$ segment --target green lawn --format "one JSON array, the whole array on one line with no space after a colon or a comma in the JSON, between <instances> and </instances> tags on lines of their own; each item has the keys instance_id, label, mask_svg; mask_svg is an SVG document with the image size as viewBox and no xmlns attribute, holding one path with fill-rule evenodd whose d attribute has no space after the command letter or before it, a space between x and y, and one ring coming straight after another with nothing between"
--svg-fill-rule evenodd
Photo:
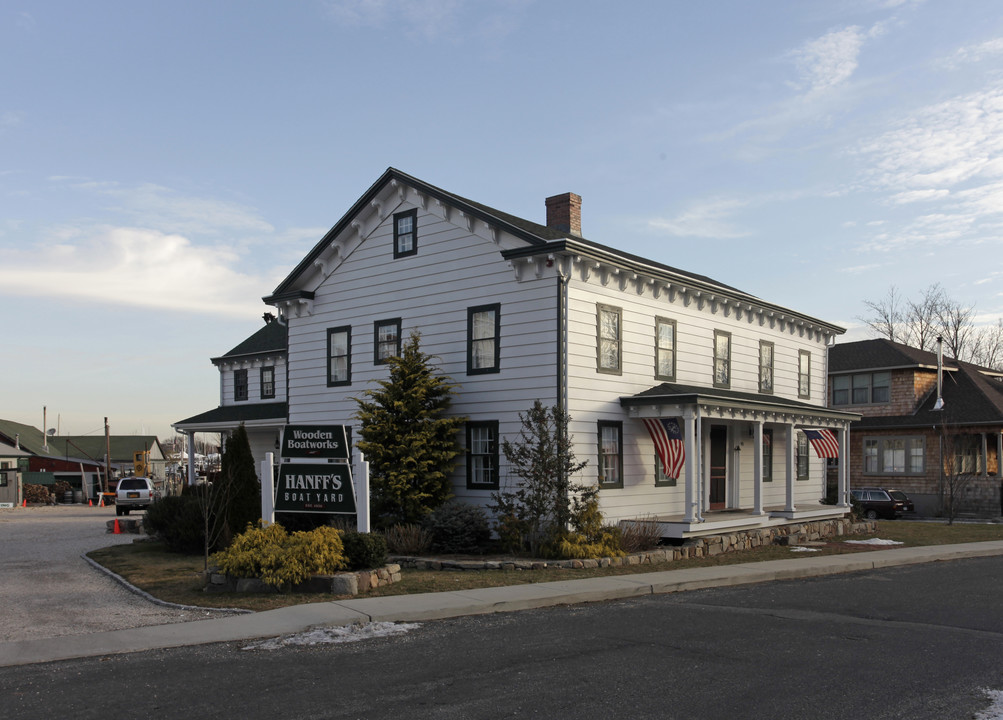
<instances>
[{"instance_id":1,"label":"green lawn","mask_svg":"<svg viewBox=\"0 0 1003 720\"><path fill-rule=\"evenodd\" d=\"M88 552L89 557L159 599L184 605L241 608L259 611L301 603L328 601L345 597L326 594L216 594L202 592L203 558L167 552L160 543L141 542ZM836 540L818 548L819 552L798 554L783 546L770 546L706 558L685 560L651 565L588 569L441 571L403 570L401 582L366 593L366 597L468 589L638 573L799 557L864 552L888 547L847 544ZM954 524L903 521L880 522L877 533L844 539L863 540L877 538L901 542L905 546L917 546L1003 540L1003 524Z\"/></svg>"}]
</instances>

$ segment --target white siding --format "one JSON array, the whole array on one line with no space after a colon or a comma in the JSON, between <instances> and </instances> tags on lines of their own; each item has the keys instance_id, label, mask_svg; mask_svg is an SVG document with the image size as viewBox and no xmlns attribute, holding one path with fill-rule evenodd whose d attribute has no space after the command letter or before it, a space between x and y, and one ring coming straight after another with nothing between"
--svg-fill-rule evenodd
<instances>
[{"instance_id":1,"label":"white siding","mask_svg":"<svg viewBox=\"0 0 1003 720\"><path fill-rule=\"evenodd\" d=\"M225 406L261 403L269 403L284 402L286 398L286 363L284 358L277 356L263 359L259 359L228 362L221 362L219 367L221 391L221 405ZM271 398L261 398L261 368L267 366L275 367L275 396ZM248 400L238 402L234 400L234 372L239 369L246 369L248 380Z\"/></svg>"}]
</instances>

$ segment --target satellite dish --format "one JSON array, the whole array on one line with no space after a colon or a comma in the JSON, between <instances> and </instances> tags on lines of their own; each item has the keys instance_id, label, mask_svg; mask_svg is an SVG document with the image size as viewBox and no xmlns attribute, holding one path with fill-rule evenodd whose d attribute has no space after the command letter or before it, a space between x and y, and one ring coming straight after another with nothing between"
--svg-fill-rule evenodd
<instances>
[{"instance_id":1,"label":"satellite dish","mask_svg":"<svg viewBox=\"0 0 1003 720\"><path fill-rule=\"evenodd\" d=\"M46 433L49 437L53 437L56 433L56 429L55 428L51 428L46 431Z\"/></svg>"}]
</instances>

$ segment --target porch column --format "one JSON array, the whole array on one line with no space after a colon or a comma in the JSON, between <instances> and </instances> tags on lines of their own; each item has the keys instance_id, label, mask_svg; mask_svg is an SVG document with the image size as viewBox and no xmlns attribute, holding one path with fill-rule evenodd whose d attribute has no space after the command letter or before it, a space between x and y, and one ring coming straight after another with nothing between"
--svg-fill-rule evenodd
<instances>
[{"instance_id":1,"label":"porch column","mask_svg":"<svg viewBox=\"0 0 1003 720\"><path fill-rule=\"evenodd\" d=\"M195 461L194 463L195 450L194 431L186 431L187 444L188 450L188 474L187 481L189 486L194 485L195 483Z\"/></svg>"},{"instance_id":2,"label":"porch column","mask_svg":"<svg viewBox=\"0 0 1003 720\"><path fill-rule=\"evenodd\" d=\"M981 474L983 477L988 476L988 435L984 431L981 435L982 439L982 444L981 455L982 461Z\"/></svg>"},{"instance_id":3,"label":"porch column","mask_svg":"<svg viewBox=\"0 0 1003 720\"><path fill-rule=\"evenodd\" d=\"M999 432L996 436L997 473L997 478L1003 478L1003 432Z\"/></svg>"},{"instance_id":4,"label":"porch column","mask_svg":"<svg viewBox=\"0 0 1003 720\"><path fill-rule=\"evenodd\" d=\"M697 425L695 417L692 411L684 411L683 418L685 426L684 431L684 443L685 461L684 465L685 481L685 522L691 523L695 521L699 513L695 512L697 505L697 496L695 484L698 476L697 470L698 460L696 439Z\"/></svg>"},{"instance_id":5,"label":"porch column","mask_svg":"<svg viewBox=\"0 0 1003 720\"><path fill-rule=\"evenodd\" d=\"M796 511L794 500L794 494L796 475L795 453L796 449L796 432L794 424L788 424L786 427L787 434L785 451L786 459L786 491L785 512L791 513Z\"/></svg>"},{"instance_id":6,"label":"porch column","mask_svg":"<svg viewBox=\"0 0 1003 720\"><path fill-rule=\"evenodd\" d=\"M838 434L839 452L837 482L837 504L842 507L849 507L848 497L849 481L849 426L845 425L837 430Z\"/></svg>"},{"instance_id":7,"label":"porch column","mask_svg":"<svg viewBox=\"0 0 1003 720\"><path fill-rule=\"evenodd\" d=\"M754 443L754 472L753 476L754 488L754 506L753 511L755 515L763 515L762 493L763 477L763 421L757 421L753 423L754 431L753 441Z\"/></svg>"}]
</instances>

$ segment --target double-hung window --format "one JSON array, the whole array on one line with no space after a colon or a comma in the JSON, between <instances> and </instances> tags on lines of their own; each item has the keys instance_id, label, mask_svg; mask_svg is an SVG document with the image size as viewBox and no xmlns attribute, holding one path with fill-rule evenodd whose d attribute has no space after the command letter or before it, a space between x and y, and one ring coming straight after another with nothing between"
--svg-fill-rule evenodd
<instances>
[{"instance_id":1,"label":"double-hung window","mask_svg":"<svg viewBox=\"0 0 1003 720\"><path fill-rule=\"evenodd\" d=\"M772 476L773 458L773 429L764 429L762 436L762 480L765 482L771 482L773 478Z\"/></svg>"},{"instance_id":2,"label":"double-hung window","mask_svg":"<svg viewBox=\"0 0 1003 720\"><path fill-rule=\"evenodd\" d=\"M598 431L599 485L603 488L623 488L623 456L622 421L598 421Z\"/></svg>"},{"instance_id":3,"label":"double-hung window","mask_svg":"<svg viewBox=\"0 0 1003 720\"><path fill-rule=\"evenodd\" d=\"M467 489L499 489L498 464L498 421L480 421L466 423L467 471Z\"/></svg>"},{"instance_id":4,"label":"double-hung window","mask_svg":"<svg viewBox=\"0 0 1003 720\"><path fill-rule=\"evenodd\" d=\"M655 321L655 378L662 380L674 380L676 368L676 321L659 317Z\"/></svg>"},{"instance_id":5,"label":"double-hung window","mask_svg":"<svg viewBox=\"0 0 1003 720\"><path fill-rule=\"evenodd\" d=\"M234 378L234 386L233 390L234 396L234 401L244 401L248 400L248 373L247 369L239 369L234 371L233 380Z\"/></svg>"},{"instance_id":6,"label":"double-hung window","mask_svg":"<svg viewBox=\"0 0 1003 720\"><path fill-rule=\"evenodd\" d=\"M832 405L886 404L890 402L891 373L887 371L870 373L859 373L851 375L841 375L833 377L832 384Z\"/></svg>"},{"instance_id":7,"label":"double-hung window","mask_svg":"<svg viewBox=\"0 0 1003 720\"><path fill-rule=\"evenodd\" d=\"M713 364L713 387L730 388L731 368L731 333L723 331L714 331Z\"/></svg>"},{"instance_id":8,"label":"double-hung window","mask_svg":"<svg viewBox=\"0 0 1003 720\"><path fill-rule=\"evenodd\" d=\"M494 304L468 308L467 331L467 374L497 373L500 368L500 304Z\"/></svg>"},{"instance_id":9,"label":"double-hung window","mask_svg":"<svg viewBox=\"0 0 1003 720\"><path fill-rule=\"evenodd\" d=\"M274 366L261 367L260 374L260 393L262 399L275 398L275 371Z\"/></svg>"},{"instance_id":10,"label":"double-hung window","mask_svg":"<svg viewBox=\"0 0 1003 720\"><path fill-rule=\"evenodd\" d=\"M328 387L348 385L351 383L351 325L328 329L327 344L328 367L327 372L327 383Z\"/></svg>"},{"instance_id":11,"label":"double-hung window","mask_svg":"<svg viewBox=\"0 0 1003 720\"><path fill-rule=\"evenodd\" d=\"M804 350L799 351L798 374L798 397L802 399L810 399L811 363L811 355L810 351Z\"/></svg>"},{"instance_id":12,"label":"double-hung window","mask_svg":"<svg viewBox=\"0 0 1003 720\"><path fill-rule=\"evenodd\" d=\"M796 446L795 450L796 480L807 480L809 477L809 445L807 437L802 431L796 431Z\"/></svg>"},{"instance_id":13,"label":"double-hung window","mask_svg":"<svg viewBox=\"0 0 1003 720\"><path fill-rule=\"evenodd\" d=\"M399 356L401 348L401 318L382 320L374 322L374 364L379 365L386 364L389 358Z\"/></svg>"},{"instance_id":14,"label":"double-hung window","mask_svg":"<svg viewBox=\"0 0 1003 720\"><path fill-rule=\"evenodd\" d=\"M621 308L597 304L597 371L603 373L622 375L621 365L622 353L622 313Z\"/></svg>"},{"instance_id":15,"label":"double-hung window","mask_svg":"<svg viewBox=\"0 0 1003 720\"><path fill-rule=\"evenodd\" d=\"M759 391L762 393L773 393L774 389L774 343L769 341L760 341L759 368Z\"/></svg>"},{"instance_id":16,"label":"double-hung window","mask_svg":"<svg viewBox=\"0 0 1003 720\"><path fill-rule=\"evenodd\" d=\"M394 226L394 257L398 258L417 254L417 209L395 213L393 220Z\"/></svg>"}]
</instances>

